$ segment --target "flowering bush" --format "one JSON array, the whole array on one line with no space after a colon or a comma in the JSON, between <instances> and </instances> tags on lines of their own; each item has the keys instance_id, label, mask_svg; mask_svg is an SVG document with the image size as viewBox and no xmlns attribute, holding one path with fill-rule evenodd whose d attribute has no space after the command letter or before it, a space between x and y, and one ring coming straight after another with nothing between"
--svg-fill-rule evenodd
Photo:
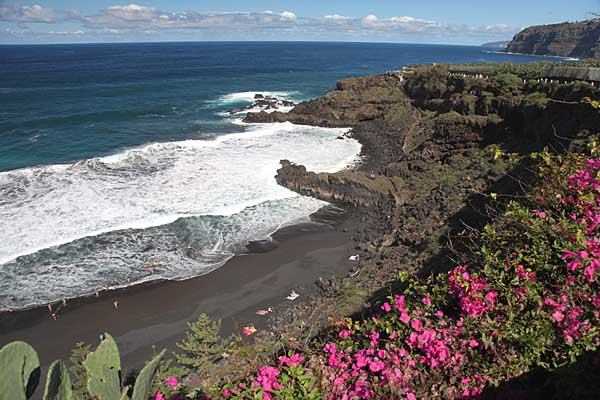
<instances>
[{"instance_id":1,"label":"flowering bush","mask_svg":"<svg viewBox=\"0 0 600 400\"><path fill-rule=\"evenodd\" d=\"M312 369L306 368L303 364L305 359L302 355L291 352L286 356L280 357L279 365L274 367L265 365L261 367L258 374L253 378L245 382L241 382L237 384L229 384L225 386L222 393L223 397L229 399L287 399L291 400L296 399L320 399L322 395L316 386L317 381Z\"/></svg>"},{"instance_id":2,"label":"flowering bush","mask_svg":"<svg viewBox=\"0 0 600 400\"><path fill-rule=\"evenodd\" d=\"M539 185L526 201L509 203L503 216L481 233L476 265L462 265L425 282L403 275L407 288L381 305L381 315L362 320L347 319L341 322L336 337L323 345L322 351L305 359L297 354L281 358L278 367L265 366L248 382L227 385L224 394L230 398L326 398L331 399L466 398L479 397L486 387L495 386L538 367L551 369L573 362L584 352L596 349L599 343L600 303L598 276L600 272L600 160L576 154L559 157L544 152L534 156L542 161L539 176Z\"/></svg>"}]
</instances>

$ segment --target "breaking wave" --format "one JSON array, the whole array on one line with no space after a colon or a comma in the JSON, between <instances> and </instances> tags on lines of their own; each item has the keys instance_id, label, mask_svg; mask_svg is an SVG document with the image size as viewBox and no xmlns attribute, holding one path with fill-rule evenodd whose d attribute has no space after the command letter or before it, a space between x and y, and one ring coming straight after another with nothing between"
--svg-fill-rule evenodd
<instances>
[{"instance_id":1,"label":"breaking wave","mask_svg":"<svg viewBox=\"0 0 600 400\"><path fill-rule=\"evenodd\" d=\"M274 178L281 159L289 159L317 171L334 171L342 169L354 160L360 151L360 145L352 139L336 140L344 130L309 127L284 123L261 125L245 125L245 132L217 136L214 140L193 140L150 144L106 157L83 160L76 163L34 167L0 173L0 309L17 309L34 306L58 299L85 295L105 287L121 287L157 279L185 279L210 272L234 255L244 251L245 244L250 240L265 239L280 226L304 218L321 207L323 202L298 195L278 185ZM143 268L148 261L156 265L153 269Z\"/></svg>"}]
</instances>

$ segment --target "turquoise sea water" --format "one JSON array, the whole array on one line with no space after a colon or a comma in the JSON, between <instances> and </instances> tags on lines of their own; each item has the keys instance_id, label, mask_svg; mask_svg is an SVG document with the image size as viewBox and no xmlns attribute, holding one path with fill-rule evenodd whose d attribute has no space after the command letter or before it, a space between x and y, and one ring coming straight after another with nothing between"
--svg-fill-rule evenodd
<instances>
[{"instance_id":1,"label":"turquoise sea water","mask_svg":"<svg viewBox=\"0 0 600 400\"><path fill-rule=\"evenodd\" d=\"M263 239L280 226L306 217L324 203L297 195L276 185L274 177L280 159L287 158L319 171L337 171L356 159L361 146L353 140L335 140L342 130L301 127L289 124L241 125L239 116L225 116L223 111L249 104L255 93L270 94L293 101L318 97L333 89L339 78L383 72L408 64L440 62L530 62L540 57L500 54L478 47L396 44L301 43L150 43L136 44L0 46L0 309L18 309L58 299L91 293L103 287L118 287L158 278L183 279L207 273L243 250L248 240ZM142 267L150 261L156 265L153 272Z\"/></svg>"}]
</instances>

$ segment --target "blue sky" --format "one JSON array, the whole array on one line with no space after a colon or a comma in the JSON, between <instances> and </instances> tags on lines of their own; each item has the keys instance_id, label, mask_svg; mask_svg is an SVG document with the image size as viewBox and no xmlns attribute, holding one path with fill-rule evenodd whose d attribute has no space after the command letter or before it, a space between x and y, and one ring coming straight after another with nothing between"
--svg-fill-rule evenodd
<instances>
[{"instance_id":1,"label":"blue sky","mask_svg":"<svg viewBox=\"0 0 600 400\"><path fill-rule=\"evenodd\" d=\"M155 0L151 1L87 0L10 1L0 0L0 43L52 43L97 42L229 40L317 40L340 41L371 41L464 44L478 44L488 41L507 40L524 27L532 25L588 19L593 11L600 12L600 0L490 1L430 0L374 0L370 1L332 0L242 0L226 1L198 0Z\"/></svg>"}]
</instances>

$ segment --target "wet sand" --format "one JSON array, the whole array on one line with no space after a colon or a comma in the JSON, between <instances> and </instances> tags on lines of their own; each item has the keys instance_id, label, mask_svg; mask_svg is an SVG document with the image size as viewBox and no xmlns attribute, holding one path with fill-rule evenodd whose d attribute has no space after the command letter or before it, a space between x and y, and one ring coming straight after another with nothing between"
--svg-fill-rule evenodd
<instances>
[{"instance_id":1,"label":"wet sand","mask_svg":"<svg viewBox=\"0 0 600 400\"><path fill-rule=\"evenodd\" d=\"M347 273L351 266L348 260L354 246L343 228L349 218L334 216L335 224L329 220L331 215L320 216L330 223L305 223L282 229L272 236L277 246L259 244L251 247L255 251L262 249L266 252L233 257L223 266L207 275L181 282L164 281L141 285L114 292L102 293L100 298L84 298L70 301L60 312L56 321L52 320L46 307L0 315L0 346L14 340L23 340L31 344L39 353L41 363L44 368L57 358L67 359L76 342L83 341L96 346L100 332L109 332L115 337L120 349L125 370L139 368L153 353L152 347L175 350L175 343L182 339L187 321L195 320L203 311L215 319L223 319L223 334L240 333L243 326L253 322L258 329L267 329L266 317L256 315L255 310L272 307L277 313L278 305L290 301L285 299L292 289L302 295L295 301L300 302L316 289L314 282L319 276L328 277L336 273ZM118 310L112 305L115 300L119 302Z\"/></svg>"}]
</instances>

